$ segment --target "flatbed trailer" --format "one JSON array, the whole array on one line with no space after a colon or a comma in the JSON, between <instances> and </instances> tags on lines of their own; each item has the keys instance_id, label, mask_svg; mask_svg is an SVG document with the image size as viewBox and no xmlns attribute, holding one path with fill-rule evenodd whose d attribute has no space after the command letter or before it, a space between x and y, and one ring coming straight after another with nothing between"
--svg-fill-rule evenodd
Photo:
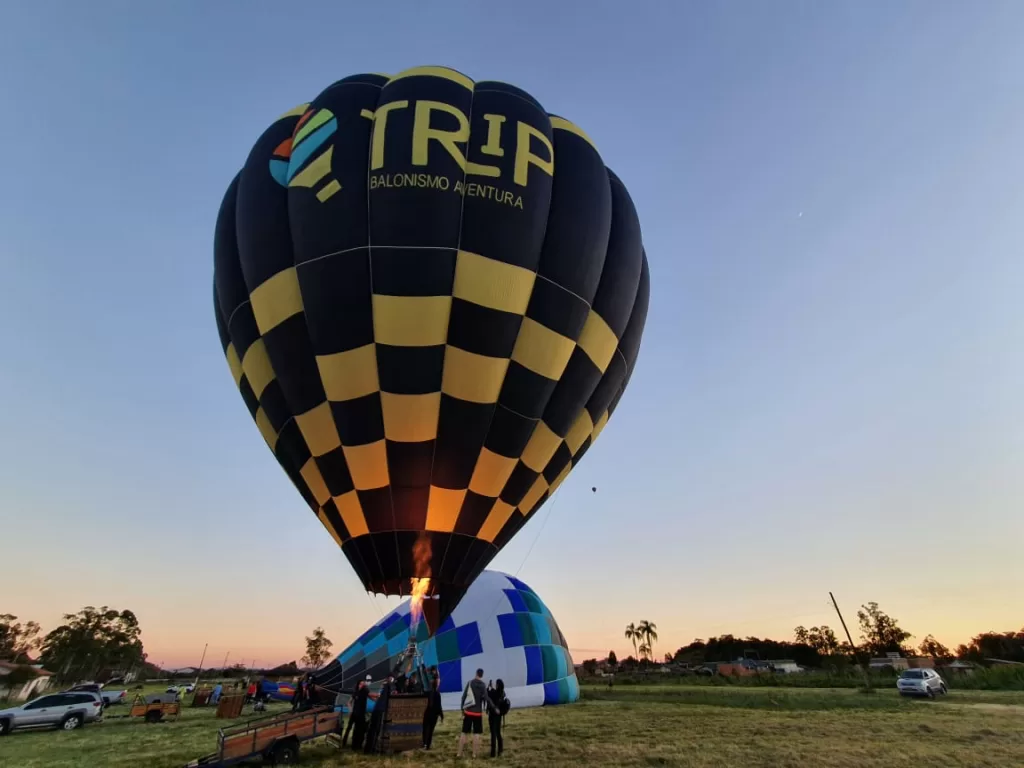
<instances>
[{"instance_id":1,"label":"flatbed trailer","mask_svg":"<svg viewBox=\"0 0 1024 768\"><path fill-rule=\"evenodd\" d=\"M152 695L148 697L137 694L126 714L109 716L103 719L144 718L146 723L160 723L165 716L177 718L180 713L181 707L180 701L176 699L168 701L161 695Z\"/></svg>"},{"instance_id":2,"label":"flatbed trailer","mask_svg":"<svg viewBox=\"0 0 1024 768\"><path fill-rule=\"evenodd\" d=\"M217 751L188 763L184 768L221 768L258 757L273 765L295 763L301 743L325 736L338 730L340 714L329 707L318 707L301 712L282 714L250 721L219 730Z\"/></svg>"}]
</instances>

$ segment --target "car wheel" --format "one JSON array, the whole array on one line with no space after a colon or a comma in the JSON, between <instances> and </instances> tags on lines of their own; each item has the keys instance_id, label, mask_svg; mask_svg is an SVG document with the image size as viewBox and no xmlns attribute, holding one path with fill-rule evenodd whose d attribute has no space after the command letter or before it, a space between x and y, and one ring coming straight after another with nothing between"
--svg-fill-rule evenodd
<instances>
[{"instance_id":1,"label":"car wheel","mask_svg":"<svg viewBox=\"0 0 1024 768\"><path fill-rule=\"evenodd\" d=\"M948 690L945 684L940 685L940 691L942 695L944 695L948 694Z\"/></svg>"},{"instance_id":2,"label":"car wheel","mask_svg":"<svg viewBox=\"0 0 1024 768\"><path fill-rule=\"evenodd\" d=\"M71 731L79 728L82 724L83 719L80 714L73 714L63 720L60 726L64 731Z\"/></svg>"},{"instance_id":3,"label":"car wheel","mask_svg":"<svg viewBox=\"0 0 1024 768\"><path fill-rule=\"evenodd\" d=\"M11 725L9 720L5 719L0 720L0 736L7 735L11 729Z\"/></svg>"},{"instance_id":4,"label":"car wheel","mask_svg":"<svg viewBox=\"0 0 1024 768\"><path fill-rule=\"evenodd\" d=\"M933 699L935 698L935 694L934 690L929 687L929 688L926 689L926 694L929 699Z\"/></svg>"}]
</instances>

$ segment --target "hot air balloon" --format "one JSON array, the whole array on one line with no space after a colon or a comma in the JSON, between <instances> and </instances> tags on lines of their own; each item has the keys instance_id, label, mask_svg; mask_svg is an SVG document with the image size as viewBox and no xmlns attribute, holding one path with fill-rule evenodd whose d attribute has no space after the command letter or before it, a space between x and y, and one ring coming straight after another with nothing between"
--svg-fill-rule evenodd
<instances>
[{"instance_id":1,"label":"hot air balloon","mask_svg":"<svg viewBox=\"0 0 1024 768\"><path fill-rule=\"evenodd\" d=\"M332 681L334 690L352 690L367 674L378 683L386 678L402 660L410 636L418 637L425 666L438 668L444 711L459 710L464 686L473 676L477 668L484 668L489 679L503 679L512 708L571 703L579 699L579 686L568 644L551 611L532 588L516 577L498 571L486 570L478 576L453 612L433 636L428 638L425 622L413 623L410 602L406 601L365 631L332 661L333 669L344 670Z\"/></svg>"},{"instance_id":2,"label":"hot air balloon","mask_svg":"<svg viewBox=\"0 0 1024 768\"><path fill-rule=\"evenodd\" d=\"M259 137L222 200L215 232L214 304L218 330L231 373L260 432L288 477L343 551L368 592L424 595L428 626L435 632L479 573L555 491L604 428L626 388L636 361L648 309L649 274L636 210L622 181L606 167L591 138L572 122L547 113L535 98L514 86L494 81L474 82L456 70L423 66L394 75L357 74L334 83L313 100L282 115Z\"/></svg>"}]
</instances>

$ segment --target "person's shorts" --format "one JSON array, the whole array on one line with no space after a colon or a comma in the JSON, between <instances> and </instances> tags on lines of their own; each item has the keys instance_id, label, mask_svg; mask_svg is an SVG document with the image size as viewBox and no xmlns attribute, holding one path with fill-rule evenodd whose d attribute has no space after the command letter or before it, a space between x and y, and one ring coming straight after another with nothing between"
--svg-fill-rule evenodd
<instances>
[{"instance_id":1,"label":"person's shorts","mask_svg":"<svg viewBox=\"0 0 1024 768\"><path fill-rule=\"evenodd\" d=\"M462 734L483 734L483 728L482 723L483 717L481 716L472 716L464 713L462 729Z\"/></svg>"}]
</instances>

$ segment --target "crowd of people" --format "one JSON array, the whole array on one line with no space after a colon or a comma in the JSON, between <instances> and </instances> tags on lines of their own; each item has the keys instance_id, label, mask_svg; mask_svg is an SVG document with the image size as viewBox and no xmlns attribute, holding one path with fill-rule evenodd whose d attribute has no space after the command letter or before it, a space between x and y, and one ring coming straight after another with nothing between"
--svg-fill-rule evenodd
<instances>
[{"instance_id":1,"label":"crowd of people","mask_svg":"<svg viewBox=\"0 0 1024 768\"><path fill-rule=\"evenodd\" d=\"M378 693L370 690L371 676L367 675L352 694L338 693L334 706L341 708L347 702L350 714L342 736L342 746L366 753L375 752L390 694L423 693L421 679L418 675L389 677ZM487 684L483 683L484 669L477 669L475 677L464 687L461 705L463 718L456 756L461 757L468 737L472 736L472 753L474 757L478 755L485 714L490 734L491 757L500 757L503 751L502 725L510 706L502 679ZM427 702L422 725L422 749L429 750L433 747L433 737L438 721L443 722L444 716L440 691L440 677L436 666L428 669L426 686ZM370 699L376 702L368 722L367 717ZM301 684L296 690L296 697L300 696Z\"/></svg>"}]
</instances>

